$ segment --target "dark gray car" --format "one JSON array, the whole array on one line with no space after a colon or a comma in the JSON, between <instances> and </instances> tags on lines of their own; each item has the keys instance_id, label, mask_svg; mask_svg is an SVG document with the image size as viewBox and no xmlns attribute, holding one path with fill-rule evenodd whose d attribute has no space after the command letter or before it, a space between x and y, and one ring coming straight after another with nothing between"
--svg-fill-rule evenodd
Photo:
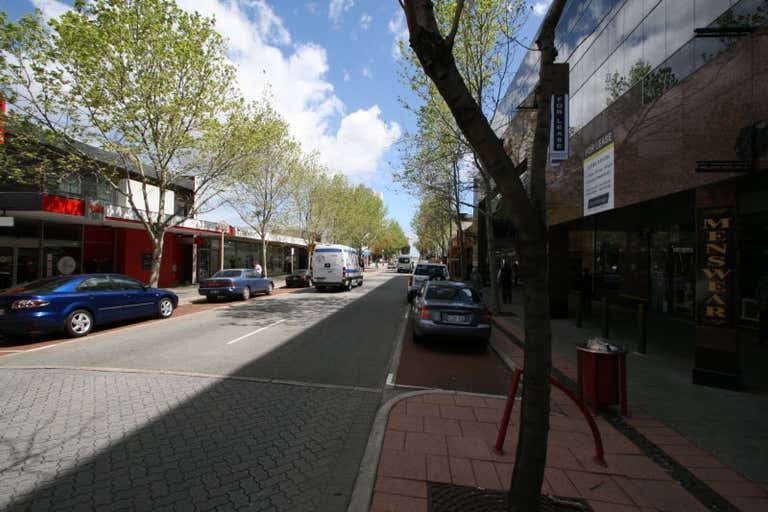
<instances>
[{"instance_id":1,"label":"dark gray car","mask_svg":"<svg viewBox=\"0 0 768 512\"><path fill-rule=\"evenodd\" d=\"M428 281L417 292L413 304L414 342L419 342L425 337L435 337L464 338L487 344L491 333L491 317L479 293L466 283L445 281Z\"/></svg>"}]
</instances>

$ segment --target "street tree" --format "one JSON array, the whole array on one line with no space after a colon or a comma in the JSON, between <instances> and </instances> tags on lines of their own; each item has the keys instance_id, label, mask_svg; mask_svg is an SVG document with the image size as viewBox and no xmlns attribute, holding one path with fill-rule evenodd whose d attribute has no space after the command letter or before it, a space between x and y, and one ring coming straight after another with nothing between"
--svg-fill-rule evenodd
<instances>
[{"instance_id":1,"label":"street tree","mask_svg":"<svg viewBox=\"0 0 768 512\"><path fill-rule=\"evenodd\" d=\"M457 68L464 78L472 96L488 118L493 119L511 79L510 64L514 55L516 34L525 18L525 2L521 0L502 2L495 0L482 0L466 4L462 11L462 22L458 27L453 41L454 49L453 53ZM415 55L411 52L402 52L409 57L403 60L405 68L401 73L423 104L420 108L409 107L422 119L422 125L430 125L432 130L442 131L442 136L453 140L466 156L464 164L478 174L480 187L487 200L482 203L468 206L483 210L486 230L486 249L491 290L490 308L494 312L498 312L498 295L496 283L495 237L493 231L493 211L490 207L495 191L493 180L485 170L453 118L447 106L435 86L424 74ZM436 22L441 26L450 26L457 6L456 1L443 1L434 4ZM464 194L474 188L474 177L467 175L464 180L454 181ZM418 139L409 138L406 143Z\"/></svg>"},{"instance_id":2,"label":"street tree","mask_svg":"<svg viewBox=\"0 0 768 512\"><path fill-rule=\"evenodd\" d=\"M446 214L446 210L451 209L440 198L430 194L424 194L420 198L416 213L412 220L411 225L418 240L416 244L417 249L421 255L429 259L434 258L438 259L443 263L447 263L449 245L453 226L452 217Z\"/></svg>"},{"instance_id":3,"label":"street tree","mask_svg":"<svg viewBox=\"0 0 768 512\"><path fill-rule=\"evenodd\" d=\"M531 161L529 166L530 184L528 193L519 179L521 169L514 165L457 66L455 51L455 39L461 23L464 0L457 0L449 26L439 25L432 0L399 0L407 22L410 45L425 73L435 85L448 106L456 123L484 169L495 182L505 204L509 209L515 229L523 283L523 298L525 321L525 373L518 444L510 492L509 508L515 511L533 511L539 508L547 449L551 361L551 331L549 309L545 196L545 173L547 158L550 115L549 108L552 92L552 68L556 55L554 33L566 0L554 0L543 22L536 40L536 46L540 52L539 81L534 93L537 110Z\"/></svg>"},{"instance_id":4,"label":"street tree","mask_svg":"<svg viewBox=\"0 0 768 512\"><path fill-rule=\"evenodd\" d=\"M3 15L0 40L5 56L0 68L0 86L12 106L9 121L14 126L14 155L22 168L24 158L34 154L38 160L54 152L56 168L92 175L126 201L133 218L143 225L153 244L150 285L158 285L164 238L168 230L210 206L225 170L239 158L239 148L231 145L229 113L238 108L233 66L226 57L226 41L214 30L214 19L180 9L173 0L77 0L73 8L44 26L39 12L12 23ZM172 192L183 190L182 183L194 189L184 208L175 208L175 214L166 214L166 204ZM156 198L157 211L150 211L151 198Z\"/></svg>"},{"instance_id":5,"label":"street tree","mask_svg":"<svg viewBox=\"0 0 768 512\"><path fill-rule=\"evenodd\" d=\"M347 191L344 195L336 197L336 206L333 213L334 225L331 236L335 241L355 248L360 251L365 247L369 246L383 230L385 226L386 208L383 201L374 191L362 184L348 186Z\"/></svg>"},{"instance_id":6,"label":"street tree","mask_svg":"<svg viewBox=\"0 0 768 512\"><path fill-rule=\"evenodd\" d=\"M390 219L386 219L382 228L375 236L371 246L372 252L378 256L387 259L391 258L399 253L401 249L409 244L408 240L401 226L397 221Z\"/></svg>"},{"instance_id":7,"label":"street tree","mask_svg":"<svg viewBox=\"0 0 768 512\"><path fill-rule=\"evenodd\" d=\"M228 204L237 212L242 221L255 230L261 241L261 262L265 276L267 272L267 238L276 228L287 227L291 220L291 203L293 182L300 178L302 162L301 145L290 135L290 128L267 101L249 107L242 123L238 128L234 139L245 151L244 157L228 171L226 178L226 191L224 195Z\"/></svg>"}]
</instances>

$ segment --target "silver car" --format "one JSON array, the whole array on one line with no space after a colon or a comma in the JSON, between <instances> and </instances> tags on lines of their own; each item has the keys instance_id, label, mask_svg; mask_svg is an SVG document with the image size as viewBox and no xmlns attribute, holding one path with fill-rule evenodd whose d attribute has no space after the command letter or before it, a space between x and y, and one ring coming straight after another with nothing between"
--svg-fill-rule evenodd
<instances>
[{"instance_id":1,"label":"silver car","mask_svg":"<svg viewBox=\"0 0 768 512\"><path fill-rule=\"evenodd\" d=\"M417 344L425 337L438 337L465 338L486 344L490 338L492 321L490 313L483 302L479 293L466 283L445 281L435 281L429 280L416 293L412 308L414 327L413 339Z\"/></svg>"}]
</instances>

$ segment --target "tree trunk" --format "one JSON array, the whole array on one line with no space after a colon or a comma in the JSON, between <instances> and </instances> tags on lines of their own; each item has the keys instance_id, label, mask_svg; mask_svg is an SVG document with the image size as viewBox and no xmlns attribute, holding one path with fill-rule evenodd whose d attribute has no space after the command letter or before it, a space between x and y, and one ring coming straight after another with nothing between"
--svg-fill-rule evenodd
<instances>
[{"instance_id":1,"label":"tree trunk","mask_svg":"<svg viewBox=\"0 0 768 512\"><path fill-rule=\"evenodd\" d=\"M461 216L460 212L457 216L458 224L458 229L457 233L459 242L459 248L460 252L459 257L459 277L462 282L465 278L465 263L464 259L465 255L464 253L465 249L464 238L464 234L463 230L461 226Z\"/></svg>"},{"instance_id":2,"label":"tree trunk","mask_svg":"<svg viewBox=\"0 0 768 512\"><path fill-rule=\"evenodd\" d=\"M514 165L481 109L470 93L453 59L452 48L440 34L431 0L404 0L403 5L408 25L411 45L426 73L435 85L451 111L458 125L486 171L494 180L505 201L513 213L513 222L517 231L524 287L525 347L525 384L523 390L522 417L510 494L510 510L528 512L538 509L547 451L551 357L551 341L546 260L547 253L543 203L543 174L546 158L548 133L544 130L550 119L541 119L541 113L549 111L549 93L551 89L540 83L537 93L539 116L534 142L534 168L532 172L532 196L530 201L519 179L519 169ZM547 65L554 49L554 31L566 0L555 0L544 20L537 45L552 49L542 54L542 76L552 72Z\"/></svg>"},{"instance_id":3,"label":"tree trunk","mask_svg":"<svg viewBox=\"0 0 768 512\"><path fill-rule=\"evenodd\" d=\"M263 277L267 277L267 246L266 237L262 236L261 240L261 244L262 274Z\"/></svg>"},{"instance_id":4,"label":"tree trunk","mask_svg":"<svg viewBox=\"0 0 768 512\"><path fill-rule=\"evenodd\" d=\"M499 291L497 277L498 272L494 255L495 251L495 236L493 230L493 213L491 203L491 197L492 191L489 178L485 174L481 172L485 195L485 211L486 249L488 261L491 301L490 299L489 308L492 314L498 314L500 311Z\"/></svg>"},{"instance_id":5,"label":"tree trunk","mask_svg":"<svg viewBox=\"0 0 768 512\"><path fill-rule=\"evenodd\" d=\"M151 236L153 245L153 249L151 267L151 273L149 283L150 287L157 287L159 282L164 246L164 232Z\"/></svg>"}]
</instances>

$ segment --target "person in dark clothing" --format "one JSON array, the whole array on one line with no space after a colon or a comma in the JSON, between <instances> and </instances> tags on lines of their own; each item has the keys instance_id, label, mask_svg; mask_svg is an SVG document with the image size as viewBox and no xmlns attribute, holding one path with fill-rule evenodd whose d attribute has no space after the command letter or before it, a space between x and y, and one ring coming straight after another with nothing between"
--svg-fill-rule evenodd
<instances>
[{"instance_id":1,"label":"person in dark clothing","mask_svg":"<svg viewBox=\"0 0 768 512\"><path fill-rule=\"evenodd\" d=\"M504 263L499 271L498 280L502 293L502 299L503 303L507 304L511 303L511 291L513 279L513 275L512 268L506 259Z\"/></svg>"},{"instance_id":2,"label":"person in dark clothing","mask_svg":"<svg viewBox=\"0 0 768 512\"><path fill-rule=\"evenodd\" d=\"M516 260L513 264L514 285L518 287L519 281L519 272L520 274L519 264Z\"/></svg>"},{"instance_id":3,"label":"person in dark clothing","mask_svg":"<svg viewBox=\"0 0 768 512\"><path fill-rule=\"evenodd\" d=\"M579 280L580 302L580 306L583 313L591 314L592 290L592 277L588 268L584 268Z\"/></svg>"},{"instance_id":4,"label":"person in dark clothing","mask_svg":"<svg viewBox=\"0 0 768 512\"><path fill-rule=\"evenodd\" d=\"M758 281L756 293L756 299L759 309L759 344L765 345L768 340L768 275L763 275Z\"/></svg>"}]
</instances>

